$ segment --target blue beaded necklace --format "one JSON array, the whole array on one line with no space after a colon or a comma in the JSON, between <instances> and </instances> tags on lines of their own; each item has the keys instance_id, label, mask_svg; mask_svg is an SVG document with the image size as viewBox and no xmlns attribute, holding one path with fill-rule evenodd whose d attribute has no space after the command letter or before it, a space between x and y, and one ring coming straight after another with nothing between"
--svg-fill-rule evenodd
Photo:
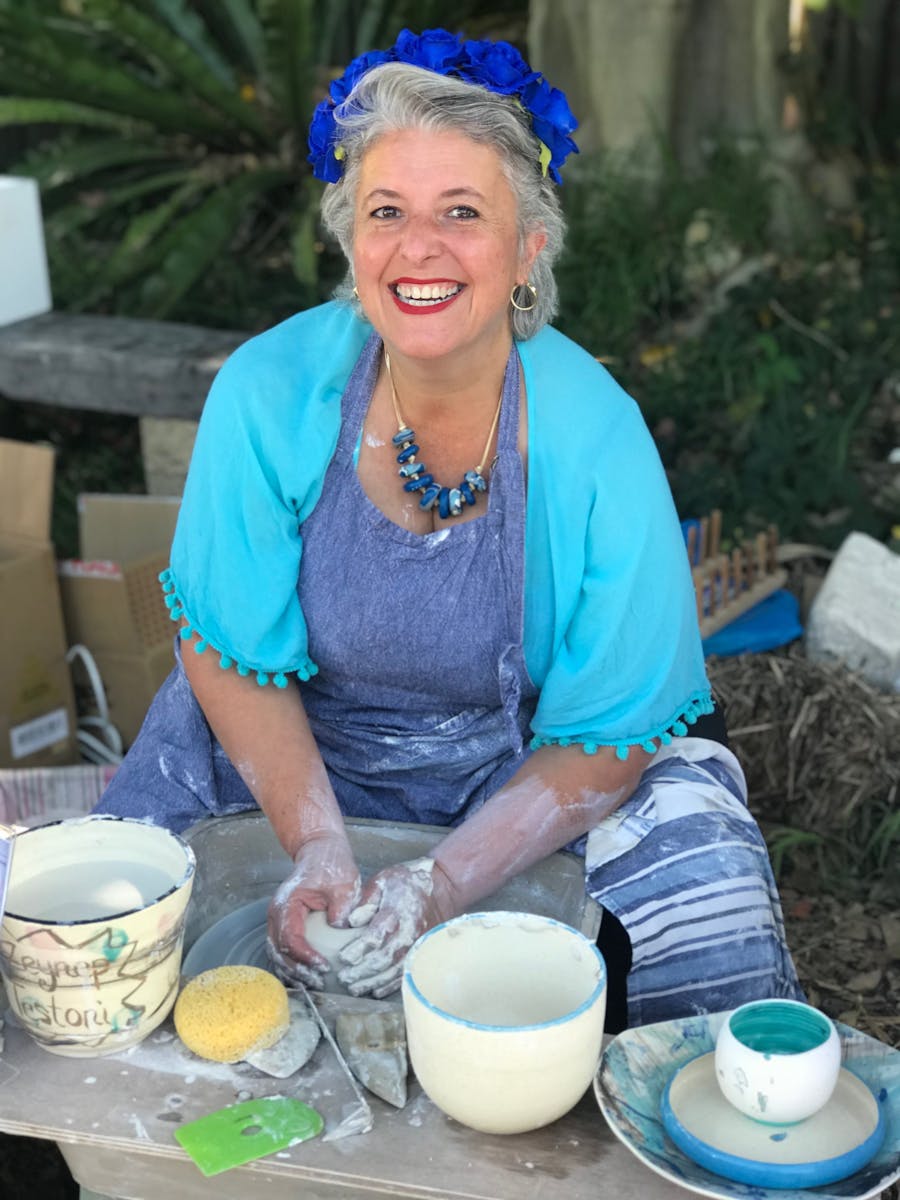
<instances>
[{"instance_id":1,"label":"blue beaded necklace","mask_svg":"<svg viewBox=\"0 0 900 1200\"><path fill-rule=\"evenodd\" d=\"M384 357L398 430L391 440L399 452L396 457L400 467L398 473L402 480L404 492L422 492L419 505L425 512L437 507L441 519L461 515L464 505L475 505L478 492L487 492L487 483L483 475L484 467L498 424L502 403L502 389L480 463L473 469L466 472L457 487L446 487L437 482L424 465L415 458L420 448L415 442L415 433L405 422L401 414L392 375L389 355L385 350Z\"/></svg>"}]
</instances>

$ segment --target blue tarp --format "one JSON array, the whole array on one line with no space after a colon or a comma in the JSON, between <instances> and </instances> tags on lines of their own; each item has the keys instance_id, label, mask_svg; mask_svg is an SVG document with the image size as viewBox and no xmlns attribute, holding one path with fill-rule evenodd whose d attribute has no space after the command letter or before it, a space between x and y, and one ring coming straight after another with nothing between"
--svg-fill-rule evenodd
<instances>
[{"instance_id":1,"label":"blue tarp","mask_svg":"<svg viewBox=\"0 0 900 1200\"><path fill-rule=\"evenodd\" d=\"M779 589L702 642L705 655L729 656L747 652L760 652L777 648L802 636L803 630L799 614L799 604L793 594L785 589Z\"/></svg>"}]
</instances>

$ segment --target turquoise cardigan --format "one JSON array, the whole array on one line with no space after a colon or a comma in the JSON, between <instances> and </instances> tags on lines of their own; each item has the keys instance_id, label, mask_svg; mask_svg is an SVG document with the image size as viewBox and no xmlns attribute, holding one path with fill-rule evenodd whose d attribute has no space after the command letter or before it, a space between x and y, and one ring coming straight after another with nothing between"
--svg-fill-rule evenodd
<instances>
[{"instance_id":1,"label":"turquoise cardigan","mask_svg":"<svg viewBox=\"0 0 900 1200\"><path fill-rule=\"evenodd\" d=\"M661 462L637 406L589 354L549 326L518 347L524 371L528 410L528 486L525 559L524 648L527 668L540 693L533 724L533 745L581 743L587 752L612 744L623 758L632 744L652 751L712 707L697 623L694 592L681 531ZM173 620L185 619L182 635L198 651L214 648L223 667L255 674L259 683L286 687L288 674L307 680L317 669L308 654L307 628L296 591L303 547L301 526L317 503L338 435L342 393L372 327L345 305L333 302L299 314L245 343L228 359L214 381L201 419L168 568L162 578Z\"/></svg>"}]
</instances>

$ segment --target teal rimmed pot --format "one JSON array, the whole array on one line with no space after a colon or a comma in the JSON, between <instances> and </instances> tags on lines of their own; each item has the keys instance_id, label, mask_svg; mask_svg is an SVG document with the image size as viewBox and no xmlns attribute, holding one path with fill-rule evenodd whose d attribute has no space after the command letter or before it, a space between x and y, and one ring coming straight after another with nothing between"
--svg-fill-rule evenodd
<instances>
[{"instance_id":1,"label":"teal rimmed pot","mask_svg":"<svg viewBox=\"0 0 900 1200\"><path fill-rule=\"evenodd\" d=\"M837 1083L841 1065L841 1044L836 1028L828 1017L809 1005L792 1000L768 999L748 1003L730 1013L721 1027L715 1048L715 1068L718 1085L724 1096L735 1108L755 1120L770 1124L792 1124L803 1120L820 1110L829 1100Z\"/></svg>"}]
</instances>

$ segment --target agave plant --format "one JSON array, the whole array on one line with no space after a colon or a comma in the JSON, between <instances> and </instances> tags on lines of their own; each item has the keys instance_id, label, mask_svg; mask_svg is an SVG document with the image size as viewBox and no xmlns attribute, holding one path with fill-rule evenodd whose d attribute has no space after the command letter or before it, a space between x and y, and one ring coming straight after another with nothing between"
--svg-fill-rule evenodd
<instances>
[{"instance_id":1,"label":"agave plant","mask_svg":"<svg viewBox=\"0 0 900 1200\"><path fill-rule=\"evenodd\" d=\"M313 108L348 58L369 47L389 44L404 23L439 23L438 4L367 0L97 0L0 0L0 125L35 125L42 135L12 171L34 177L40 184L55 299L58 307L249 326L269 323L286 312L318 301L328 281L317 233L318 189L306 161L305 131ZM467 19L481 4L460 4L453 19Z\"/></svg>"}]
</instances>

